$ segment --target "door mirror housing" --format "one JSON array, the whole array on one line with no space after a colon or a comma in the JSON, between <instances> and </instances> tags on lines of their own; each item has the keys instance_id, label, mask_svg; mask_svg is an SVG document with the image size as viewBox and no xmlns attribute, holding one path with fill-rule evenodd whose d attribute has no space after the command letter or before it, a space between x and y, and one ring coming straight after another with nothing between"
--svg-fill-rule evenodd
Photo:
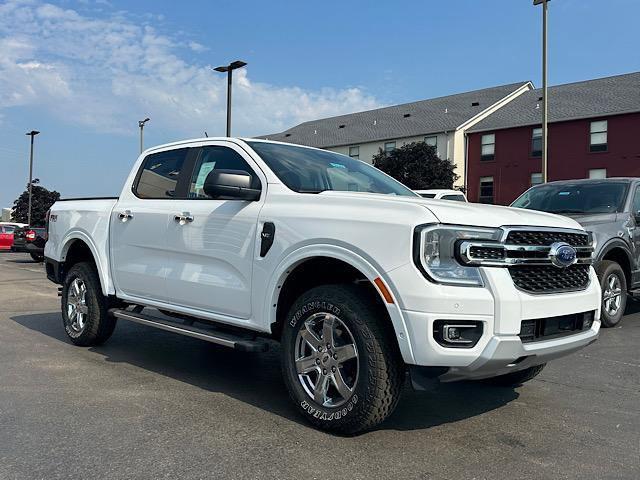
<instances>
[{"instance_id":1,"label":"door mirror housing","mask_svg":"<svg viewBox=\"0 0 640 480\"><path fill-rule=\"evenodd\" d=\"M261 188L253 188L252 176L248 172L239 170L230 170L220 169L218 170L212 170L206 177L203 187L205 194L214 199L234 199L251 201L255 201L259 200L261 193Z\"/></svg>"}]
</instances>

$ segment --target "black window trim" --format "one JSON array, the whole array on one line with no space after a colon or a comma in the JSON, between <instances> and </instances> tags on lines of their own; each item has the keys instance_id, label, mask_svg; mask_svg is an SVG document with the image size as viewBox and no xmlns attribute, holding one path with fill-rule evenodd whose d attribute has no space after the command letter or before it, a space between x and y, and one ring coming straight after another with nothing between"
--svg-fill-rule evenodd
<instances>
[{"instance_id":1,"label":"black window trim","mask_svg":"<svg viewBox=\"0 0 640 480\"><path fill-rule=\"evenodd\" d=\"M194 147L184 146L178 146L178 148L173 148L150 152L142 161L131 188L133 195L140 200L184 200L187 193L188 183L184 181L186 168L189 164L190 158L194 153ZM147 160L152 155L168 152L174 150L187 150L176 184L175 195L172 197L142 197L138 195L137 190L138 185Z\"/></svg>"}]
</instances>

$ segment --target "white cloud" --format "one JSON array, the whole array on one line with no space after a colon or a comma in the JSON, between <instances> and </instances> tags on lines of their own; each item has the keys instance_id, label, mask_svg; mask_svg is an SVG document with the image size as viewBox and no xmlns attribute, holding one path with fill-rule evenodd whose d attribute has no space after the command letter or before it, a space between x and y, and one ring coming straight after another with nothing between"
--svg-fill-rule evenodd
<instances>
[{"instance_id":1,"label":"white cloud","mask_svg":"<svg viewBox=\"0 0 640 480\"><path fill-rule=\"evenodd\" d=\"M224 76L211 71L208 66L191 63L179 56L186 46L196 54L206 50L206 46L194 41L185 42L165 33L159 32L151 25L138 23L124 11L100 18L34 0L10 0L0 5L0 114L6 107L33 106L43 109L68 123L85 125L103 131L119 133L131 132L130 126L140 116L150 116L155 124L186 136L200 136L203 130L221 129L224 121L226 85ZM250 70L242 69L234 75L234 130L241 134L249 135L279 131L306 120L371 108L379 105L375 98L358 88L307 90L293 86L277 86L251 80L248 76Z\"/></svg>"}]
</instances>

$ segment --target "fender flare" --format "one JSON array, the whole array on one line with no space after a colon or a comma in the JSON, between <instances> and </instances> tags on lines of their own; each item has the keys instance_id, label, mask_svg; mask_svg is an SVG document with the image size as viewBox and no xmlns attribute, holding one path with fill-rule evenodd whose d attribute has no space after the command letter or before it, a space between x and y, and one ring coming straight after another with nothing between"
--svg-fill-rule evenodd
<instances>
[{"instance_id":1,"label":"fender flare","mask_svg":"<svg viewBox=\"0 0 640 480\"><path fill-rule=\"evenodd\" d=\"M409 338L409 334L405 320L398 301L399 296L394 286L386 275L379 267L374 265L360 255L344 247L328 244L315 244L299 248L288 254L275 269L267 288L265 298L264 310L267 314L267 325L271 325L276 322L277 306L282 286L287 278L291 270L304 261L314 257L327 257L342 261L357 269L374 285L387 309L395 334L397 343L405 363L413 363L414 358ZM382 280L394 299L393 303L386 302L380 290L373 281L378 278Z\"/></svg>"},{"instance_id":2,"label":"fender flare","mask_svg":"<svg viewBox=\"0 0 640 480\"><path fill-rule=\"evenodd\" d=\"M66 234L62 242L63 246L60 253L60 262L65 262L68 251L72 244L76 241L80 241L87 245L93 257L97 269L101 284L103 295L107 296L115 293L115 289L111 281L108 269L108 265L105 265L98 253L98 248L88 234L80 230L72 230Z\"/></svg>"},{"instance_id":3,"label":"fender flare","mask_svg":"<svg viewBox=\"0 0 640 480\"><path fill-rule=\"evenodd\" d=\"M600 250L595 260L595 263L600 262L609 252L615 248L619 248L624 251L631 267L633 265L632 258L632 254L626 242L619 238L614 238L607 241Z\"/></svg>"}]
</instances>

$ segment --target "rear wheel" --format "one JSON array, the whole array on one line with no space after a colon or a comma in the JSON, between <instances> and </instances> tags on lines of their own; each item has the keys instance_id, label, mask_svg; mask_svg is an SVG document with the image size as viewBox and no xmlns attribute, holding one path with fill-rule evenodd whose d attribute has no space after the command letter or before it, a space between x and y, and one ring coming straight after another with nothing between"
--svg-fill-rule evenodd
<instances>
[{"instance_id":1,"label":"rear wheel","mask_svg":"<svg viewBox=\"0 0 640 480\"><path fill-rule=\"evenodd\" d=\"M614 327L621 321L626 307L627 293L626 279L624 272L619 264L613 261L607 260L603 260L597 265L596 272L600 281L602 293L601 316L601 322L604 327Z\"/></svg>"},{"instance_id":2,"label":"rear wheel","mask_svg":"<svg viewBox=\"0 0 640 480\"><path fill-rule=\"evenodd\" d=\"M544 368L547 364L541 364L522 370L499 376L486 379L483 380L484 383L496 386L511 387L518 386L536 377Z\"/></svg>"},{"instance_id":3,"label":"rear wheel","mask_svg":"<svg viewBox=\"0 0 640 480\"><path fill-rule=\"evenodd\" d=\"M82 262L74 265L65 277L62 292L62 315L64 328L68 336L73 343L80 346L98 345L106 341L113 333L116 323L116 319L108 314L108 299L103 296L99 278L96 268L92 263Z\"/></svg>"},{"instance_id":4,"label":"rear wheel","mask_svg":"<svg viewBox=\"0 0 640 480\"><path fill-rule=\"evenodd\" d=\"M328 285L314 288L301 295L291 308L282 336L283 354L283 375L290 394L302 415L312 424L322 429L350 434L372 428L380 423L392 413L399 399L404 370L397 346L393 343L395 335L380 311L359 287L351 285Z\"/></svg>"}]
</instances>

